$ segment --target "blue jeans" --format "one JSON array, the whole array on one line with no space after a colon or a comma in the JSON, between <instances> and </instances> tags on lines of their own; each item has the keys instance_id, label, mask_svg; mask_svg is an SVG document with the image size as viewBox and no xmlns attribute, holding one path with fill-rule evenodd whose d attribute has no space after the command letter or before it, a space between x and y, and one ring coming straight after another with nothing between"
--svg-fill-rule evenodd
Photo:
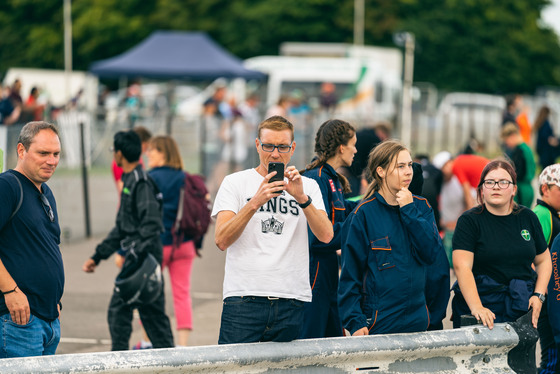
<instances>
[{"instance_id":1,"label":"blue jeans","mask_svg":"<svg viewBox=\"0 0 560 374\"><path fill-rule=\"evenodd\" d=\"M224 300L221 321L219 340L218 344L228 344L272 341L279 342L287 342L299 338L303 317L303 301L293 299L273 298L250 296L242 297L229 297Z\"/></svg>"},{"instance_id":2,"label":"blue jeans","mask_svg":"<svg viewBox=\"0 0 560 374\"><path fill-rule=\"evenodd\" d=\"M19 325L12 321L10 313L0 316L0 358L21 357L48 355L54 355L60 340L60 323L59 319L49 322L43 320L31 314L27 325Z\"/></svg>"}]
</instances>

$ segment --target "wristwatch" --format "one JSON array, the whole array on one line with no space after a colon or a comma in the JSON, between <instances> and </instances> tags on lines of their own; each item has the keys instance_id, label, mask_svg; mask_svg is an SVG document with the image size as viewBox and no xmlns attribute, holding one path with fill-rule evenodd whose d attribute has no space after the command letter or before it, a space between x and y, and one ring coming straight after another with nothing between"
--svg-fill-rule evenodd
<instances>
[{"instance_id":1,"label":"wristwatch","mask_svg":"<svg viewBox=\"0 0 560 374\"><path fill-rule=\"evenodd\" d=\"M541 293L534 292L532 295L533 296L537 296L539 300L540 300L542 304L543 303L545 302L545 295Z\"/></svg>"}]
</instances>

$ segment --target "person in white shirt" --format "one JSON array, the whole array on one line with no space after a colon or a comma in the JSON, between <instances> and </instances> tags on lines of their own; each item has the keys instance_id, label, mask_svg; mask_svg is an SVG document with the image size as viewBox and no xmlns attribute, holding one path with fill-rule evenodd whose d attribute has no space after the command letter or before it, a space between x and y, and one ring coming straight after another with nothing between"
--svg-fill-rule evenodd
<instances>
[{"instance_id":1,"label":"person in white shirt","mask_svg":"<svg viewBox=\"0 0 560 374\"><path fill-rule=\"evenodd\" d=\"M227 176L221 184L215 200L212 215L216 219L215 240L217 247L227 252L223 290L223 306L219 340L219 344L245 343L263 341L290 341L299 337L303 318L303 303L312 301L309 280L308 228L322 242L328 243L333 237L332 225L328 219L319 187L314 180L301 176L295 166L287 166L295 150L293 125L283 117L273 116L260 123L255 144L259 157L259 165L255 168L245 170ZM268 162L280 162L286 165L283 180L268 183L277 172L268 173Z\"/></svg>"}]
</instances>

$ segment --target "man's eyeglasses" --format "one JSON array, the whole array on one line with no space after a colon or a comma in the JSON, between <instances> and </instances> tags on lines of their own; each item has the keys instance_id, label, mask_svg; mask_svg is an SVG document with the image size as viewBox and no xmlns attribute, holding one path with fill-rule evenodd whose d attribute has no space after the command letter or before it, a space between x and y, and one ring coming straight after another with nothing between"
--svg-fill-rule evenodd
<instances>
[{"instance_id":1,"label":"man's eyeglasses","mask_svg":"<svg viewBox=\"0 0 560 374\"><path fill-rule=\"evenodd\" d=\"M45 212L49 218L51 222L54 222L55 218L54 213L47 198L44 194L40 194L40 198Z\"/></svg>"},{"instance_id":2,"label":"man's eyeglasses","mask_svg":"<svg viewBox=\"0 0 560 374\"><path fill-rule=\"evenodd\" d=\"M484 179L483 184L486 188L491 189L497 184L498 185L500 189L506 189L514 182L507 180L501 180L497 181L493 180L485 180Z\"/></svg>"},{"instance_id":3,"label":"man's eyeglasses","mask_svg":"<svg viewBox=\"0 0 560 374\"><path fill-rule=\"evenodd\" d=\"M273 152L275 148L278 149L279 154L280 153L287 153L291 150L293 142L289 145L282 145L264 144L259 138L259 142L263 151L268 152Z\"/></svg>"}]
</instances>

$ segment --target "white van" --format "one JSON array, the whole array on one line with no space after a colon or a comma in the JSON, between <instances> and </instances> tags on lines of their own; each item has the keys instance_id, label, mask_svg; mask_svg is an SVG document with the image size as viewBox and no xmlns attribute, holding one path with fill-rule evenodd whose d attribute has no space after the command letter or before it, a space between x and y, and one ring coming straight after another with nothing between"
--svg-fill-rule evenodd
<instances>
[{"instance_id":1,"label":"white van","mask_svg":"<svg viewBox=\"0 0 560 374\"><path fill-rule=\"evenodd\" d=\"M245 67L263 72L268 74L267 97L267 107L274 105L282 95L288 96L296 89L302 91L311 107L318 107L321 83L329 82L334 84L339 99L334 114L344 119L370 123L380 120L394 120L397 115L402 87L401 75L402 69L402 55L399 49L364 46L355 46L344 44L320 43L285 43L281 46L282 56L259 56L245 60Z\"/></svg>"}]
</instances>

